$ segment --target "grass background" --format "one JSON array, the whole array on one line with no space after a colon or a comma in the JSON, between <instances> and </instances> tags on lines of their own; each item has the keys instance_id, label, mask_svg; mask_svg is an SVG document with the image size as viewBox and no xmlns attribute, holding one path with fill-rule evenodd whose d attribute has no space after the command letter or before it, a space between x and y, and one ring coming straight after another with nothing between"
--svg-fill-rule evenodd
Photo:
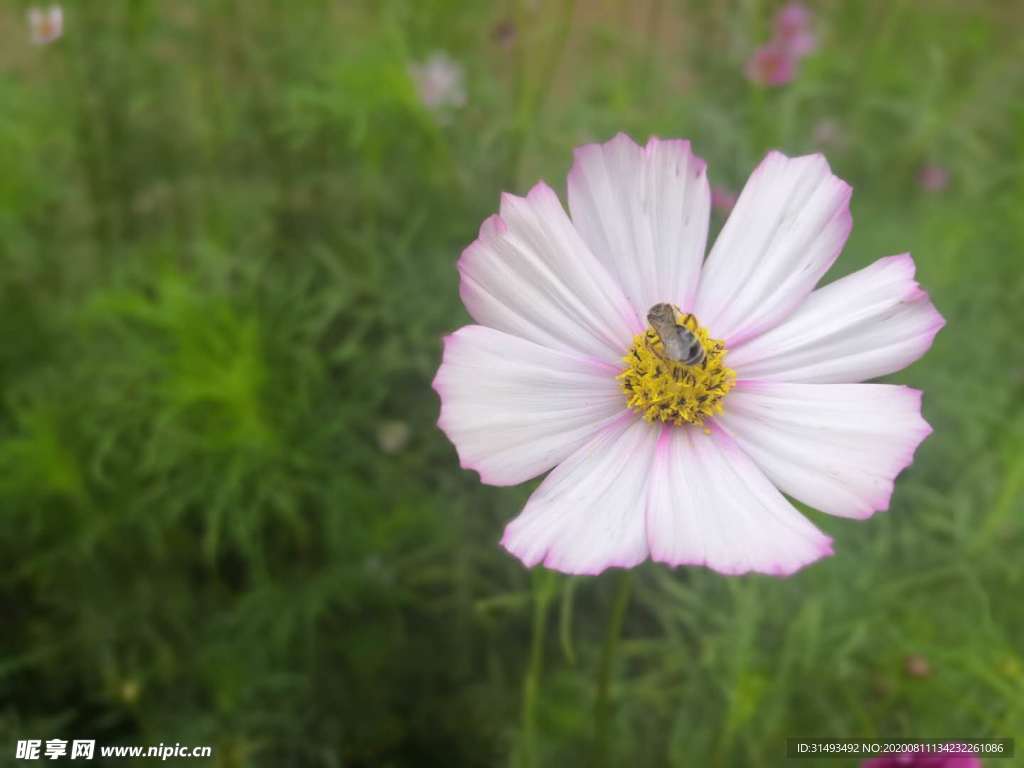
<instances>
[{"instance_id":1,"label":"grass background","mask_svg":"<svg viewBox=\"0 0 1024 768\"><path fill-rule=\"evenodd\" d=\"M12 762L17 738L96 738L100 744L213 743L215 766L781 766L787 736L1024 737L1024 343L1024 8L1008 0L907 0L813 3L820 45L788 87L764 90L743 79L746 57L769 36L776 4L751 0L325 2L109 0L65 3L65 37L45 48L29 45L22 2L0 6L0 765ZM836 172L854 185L854 234L830 279L882 256L912 250L920 278L949 322L927 357L894 379L925 389L924 413L936 429L898 484L891 510L863 524L809 513L836 541L837 555L789 579L733 577L647 565L635 570L617 656L603 660L618 577L574 578L521 568L496 542L531 490L482 487L434 425L439 406L429 384L440 358L440 335L466 322L453 262L505 190L523 193L540 177L562 192L573 146L619 132L691 137L715 184L737 189L767 148L799 154L823 148ZM441 49L465 67L467 105L436 114L419 103L408 66ZM932 162L950 170L949 188L930 193L915 183L919 168ZM608 674L607 727L594 729L602 669ZM822 119L835 129L825 148L814 137ZM380 438L398 422L399 448Z\"/></svg>"}]
</instances>

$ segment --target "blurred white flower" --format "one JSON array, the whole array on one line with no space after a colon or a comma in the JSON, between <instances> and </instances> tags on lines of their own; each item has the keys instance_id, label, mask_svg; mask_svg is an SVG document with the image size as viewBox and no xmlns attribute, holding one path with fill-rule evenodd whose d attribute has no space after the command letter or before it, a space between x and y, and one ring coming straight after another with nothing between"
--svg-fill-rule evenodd
<instances>
[{"instance_id":1,"label":"blurred white flower","mask_svg":"<svg viewBox=\"0 0 1024 768\"><path fill-rule=\"evenodd\" d=\"M63 30L63 12L61 7L56 4L46 9L35 7L28 9L27 16L29 24L31 42L36 45L43 45L51 43L61 37Z\"/></svg>"},{"instance_id":2,"label":"blurred white flower","mask_svg":"<svg viewBox=\"0 0 1024 768\"><path fill-rule=\"evenodd\" d=\"M439 110L449 107L462 107L466 102L463 70L460 65L444 52L434 52L425 60L411 65L410 74L415 84L420 99L428 109Z\"/></svg>"},{"instance_id":3,"label":"blurred white flower","mask_svg":"<svg viewBox=\"0 0 1024 768\"><path fill-rule=\"evenodd\" d=\"M411 430L406 422L395 420L381 422L378 426L376 435L379 448L385 453L394 454L402 450L407 444L411 435Z\"/></svg>"}]
</instances>

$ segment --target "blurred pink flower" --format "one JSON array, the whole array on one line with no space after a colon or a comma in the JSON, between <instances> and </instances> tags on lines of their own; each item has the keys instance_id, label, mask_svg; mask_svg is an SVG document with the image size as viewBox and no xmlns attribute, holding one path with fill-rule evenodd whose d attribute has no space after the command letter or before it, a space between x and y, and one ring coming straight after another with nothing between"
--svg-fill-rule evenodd
<instances>
[{"instance_id":1,"label":"blurred pink flower","mask_svg":"<svg viewBox=\"0 0 1024 768\"><path fill-rule=\"evenodd\" d=\"M747 63L746 74L749 80L760 85L776 87L787 84L795 77L797 60L784 47L773 41L759 47Z\"/></svg>"},{"instance_id":2,"label":"blurred pink flower","mask_svg":"<svg viewBox=\"0 0 1024 768\"><path fill-rule=\"evenodd\" d=\"M791 2L779 10L775 18L775 42L792 56L798 59L814 51L817 46L817 41L812 28L812 15L809 9L800 2Z\"/></svg>"},{"instance_id":3,"label":"blurred pink flower","mask_svg":"<svg viewBox=\"0 0 1024 768\"><path fill-rule=\"evenodd\" d=\"M907 657L904 662L904 668L907 675L911 677L920 678L928 678L931 674L931 666L926 658L919 654L914 654Z\"/></svg>"},{"instance_id":4,"label":"blurred pink flower","mask_svg":"<svg viewBox=\"0 0 1024 768\"><path fill-rule=\"evenodd\" d=\"M886 755L868 760L861 764L861 768L982 768L982 764L979 758L972 754L932 754L913 752L902 752L904 753Z\"/></svg>"},{"instance_id":5,"label":"blurred pink flower","mask_svg":"<svg viewBox=\"0 0 1024 768\"><path fill-rule=\"evenodd\" d=\"M29 25L31 42L36 45L43 45L51 43L61 37L63 30L63 12L61 6L53 5L46 9L35 7L28 9L27 16Z\"/></svg>"},{"instance_id":6,"label":"blurred pink flower","mask_svg":"<svg viewBox=\"0 0 1024 768\"><path fill-rule=\"evenodd\" d=\"M711 193L711 204L714 210L726 216L735 205L737 197L735 193L725 187L717 186L712 186L710 191Z\"/></svg>"},{"instance_id":7,"label":"blurred pink flower","mask_svg":"<svg viewBox=\"0 0 1024 768\"><path fill-rule=\"evenodd\" d=\"M409 70L422 103L429 109L438 110L448 107L462 107L466 102L466 97L462 67L444 52L434 52L425 61L413 64Z\"/></svg>"},{"instance_id":8,"label":"blurred pink flower","mask_svg":"<svg viewBox=\"0 0 1024 768\"><path fill-rule=\"evenodd\" d=\"M922 167L917 174L917 180L919 185L924 189L931 192L938 192L947 188L950 180L950 176L949 172L945 167L933 164L929 164Z\"/></svg>"}]
</instances>

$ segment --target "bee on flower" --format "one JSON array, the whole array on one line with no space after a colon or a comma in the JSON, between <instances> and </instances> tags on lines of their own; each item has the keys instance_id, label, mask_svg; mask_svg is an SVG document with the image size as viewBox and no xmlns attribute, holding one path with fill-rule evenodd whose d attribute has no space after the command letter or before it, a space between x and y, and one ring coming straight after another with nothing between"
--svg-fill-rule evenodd
<instances>
[{"instance_id":1,"label":"bee on flower","mask_svg":"<svg viewBox=\"0 0 1024 768\"><path fill-rule=\"evenodd\" d=\"M899 385L863 383L901 369L924 354L945 322L915 280L915 264L908 254L891 256L821 287L815 287L838 257L851 230L850 186L834 175L822 155L791 158L771 151L753 172L706 259L711 197L705 164L685 141L652 138L643 148L622 133L607 143L579 147L568 180L568 216L554 191L540 182L525 197L503 194L499 213L488 218L459 261L460 295L474 322L448 335L434 385L441 398L440 427L454 443L462 464L491 485L514 485L550 472L503 535L502 546L528 566L541 565L567 573L596 574L611 566L632 567L648 558L674 566L703 565L720 572L789 574L831 553L833 541L796 510L783 494L837 517L864 519L888 507L895 480L931 429L921 415L921 392Z\"/></svg>"},{"instance_id":2,"label":"bee on flower","mask_svg":"<svg viewBox=\"0 0 1024 768\"><path fill-rule=\"evenodd\" d=\"M27 13L31 42L36 45L44 45L54 42L62 36L63 30L63 9L56 4L45 9L36 7L30 8Z\"/></svg>"}]
</instances>

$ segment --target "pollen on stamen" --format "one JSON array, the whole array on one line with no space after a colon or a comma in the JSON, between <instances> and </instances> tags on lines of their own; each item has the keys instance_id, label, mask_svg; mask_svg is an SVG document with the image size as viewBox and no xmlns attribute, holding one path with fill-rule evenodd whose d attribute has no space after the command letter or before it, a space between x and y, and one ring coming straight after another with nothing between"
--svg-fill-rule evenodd
<instances>
[{"instance_id":1,"label":"pollen on stamen","mask_svg":"<svg viewBox=\"0 0 1024 768\"><path fill-rule=\"evenodd\" d=\"M627 367L617 377L627 398L627 405L649 422L659 421L676 426L688 424L703 428L705 419L723 412L723 399L735 384L735 372L723 364L727 351L722 340L713 339L692 314L679 314L676 322L684 326L698 338L705 352L705 358L701 363L690 365L666 357L663 343L653 327L634 337L633 343L623 360Z\"/></svg>"}]
</instances>

